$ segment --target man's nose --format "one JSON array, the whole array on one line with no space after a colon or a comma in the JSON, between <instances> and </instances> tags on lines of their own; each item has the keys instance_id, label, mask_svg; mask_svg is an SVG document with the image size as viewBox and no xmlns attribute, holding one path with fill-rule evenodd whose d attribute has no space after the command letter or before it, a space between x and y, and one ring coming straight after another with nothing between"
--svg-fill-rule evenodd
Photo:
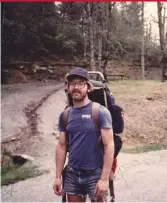
<instances>
[{"instance_id":1,"label":"man's nose","mask_svg":"<svg viewBox=\"0 0 167 203\"><path fill-rule=\"evenodd\" d=\"M77 82L74 86L74 89L78 89L79 88L79 84Z\"/></svg>"}]
</instances>

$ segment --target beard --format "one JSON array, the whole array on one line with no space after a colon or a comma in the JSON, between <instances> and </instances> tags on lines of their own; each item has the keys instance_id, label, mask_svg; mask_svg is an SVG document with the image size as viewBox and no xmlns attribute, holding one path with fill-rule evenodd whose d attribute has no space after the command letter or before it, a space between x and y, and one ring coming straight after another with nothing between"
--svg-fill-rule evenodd
<instances>
[{"instance_id":1,"label":"beard","mask_svg":"<svg viewBox=\"0 0 167 203\"><path fill-rule=\"evenodd\" d=\"M71 92L71 96L73 101L83 101L87 95L87 92L82 92L78 90L75 90Z\"/></svg>"}]
</instances>

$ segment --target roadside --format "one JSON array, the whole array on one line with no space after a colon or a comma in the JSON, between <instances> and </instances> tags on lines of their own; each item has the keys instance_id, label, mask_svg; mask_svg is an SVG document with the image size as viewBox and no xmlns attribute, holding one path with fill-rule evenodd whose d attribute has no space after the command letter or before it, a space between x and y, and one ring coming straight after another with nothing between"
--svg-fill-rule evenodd
<instances>
[{"instance_id":1,"label":"roadside","mask_svg":"<svg viewBox=\"0 0 167 203\"><path fill-rule=\"evenodd\" d=\"M48 84L40 83L22 84L10 85L2 86L2 93L1 108L2 106L1 115L2 119L1 124L1 130L2 150L6 148L13 153L31 153L30 146L31 148L32 143L36 142L36 140L39 140L39 136L35 136L38 134L38 122L40 118L37 112L38 108L40 108L47 99L48 98L57 91L62 88L63 84L56 82L52 83L46 83Z\"/></svg>"},{"instance_id":2,"label":"roadside","mask_svg":"<svg viewBox=\"0 0 167 203\"><path fill-rule=\"evenodd\" d=\"M1 188L2 198L2 202L18 202L16 201L24 202L29 201L27 202L32 202L36 201L40 202L42 201L46 202L51 201L55 201L56 197L53 192L52 185L54 180L55 162L55 148L56 138L55 134L57 133L57 123L60 112L64 109L65 105L65 93L61 90L56 93L50 96L45 102L36 112L40 115L40 119L38 122L38 129L39 133L38 136L33 137L33 141L26 151L29 151L29 155L35 158L34 164L40 166L40 170L45 170L49 171L40 176L16 183L8 186L4 186Z\"/></svg>"}]
</instances>

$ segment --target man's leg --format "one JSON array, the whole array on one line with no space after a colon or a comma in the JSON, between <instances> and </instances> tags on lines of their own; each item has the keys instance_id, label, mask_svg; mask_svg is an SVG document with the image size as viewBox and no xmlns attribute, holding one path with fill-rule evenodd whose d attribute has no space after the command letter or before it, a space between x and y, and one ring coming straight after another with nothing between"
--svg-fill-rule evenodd
<instances>
[{"instance_id":1,"label":"man's leg","mask_svg":"<svg viewBox=\"0 0 167 203\"><path fill-rule=\"evenodd\" d=\"M67 201L70 202L85 202L86 199L83 193L84 191L82 189L80 184L79 183L79 177L80 177L79 173L72 168L68 167L67 167L65 180L64 182L64 186L63 190L64 196L66 193Z\"/></svg>"},{"instance_id":2,"label":"man's leg","mask_svg":"<svg viewBox=\"0 0 167 203\"><path fill-rule=\"evenodd\" d=\"M89 173L85 175L85 179L84 183L85 181L84 187L87 194L88 194L91 201L92 202L105 202L107 198L107 191L106 194L102 197L97 197L95 193L95 188L97 183L100 179L102 171L101 169L97 169L93 172Z\"/></svg>"}]
</instances>

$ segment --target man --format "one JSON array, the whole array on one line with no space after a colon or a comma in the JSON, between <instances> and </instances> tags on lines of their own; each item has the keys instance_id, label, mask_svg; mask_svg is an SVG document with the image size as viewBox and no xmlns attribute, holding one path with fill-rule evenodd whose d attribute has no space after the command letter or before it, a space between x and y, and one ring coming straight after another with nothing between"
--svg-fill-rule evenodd
<instances>
[{"instance_id":1,"label":"man","mask_svg":"<svg viewBox=\"0 0 167 203\"><path fill-rule=\"evenodd\" d=\"M97 129L91 117L92 113L92 102L88 99L88 94L91 90L92 86L89 80L89 73L84 69L80 68L76 68L71 71L67 77L68 83L67 85L68 91L72 98L73 102L73 106L71 109L69 114L67 127L65 128L63 124L63 112L59 118L59 124L60 136L59 141L56 147L56 179L53 187L55 194L60 195L65 192L67 195L68 202L80 202L85 201L85 195L89 195L92 202L98 201L102 202L104 199L109 186L109 177L112 165L114 153L114 146L112 126L112 119L110 113L107 108L100 106L99 113L99 132ZM63 191L62 190L62 173L66 157L66 143L67 145L66 137L66 133L68 134L69 152L69 157ZM100 133L103 141L97 145L97 144Z\"/></svg>"}]
</instances>

